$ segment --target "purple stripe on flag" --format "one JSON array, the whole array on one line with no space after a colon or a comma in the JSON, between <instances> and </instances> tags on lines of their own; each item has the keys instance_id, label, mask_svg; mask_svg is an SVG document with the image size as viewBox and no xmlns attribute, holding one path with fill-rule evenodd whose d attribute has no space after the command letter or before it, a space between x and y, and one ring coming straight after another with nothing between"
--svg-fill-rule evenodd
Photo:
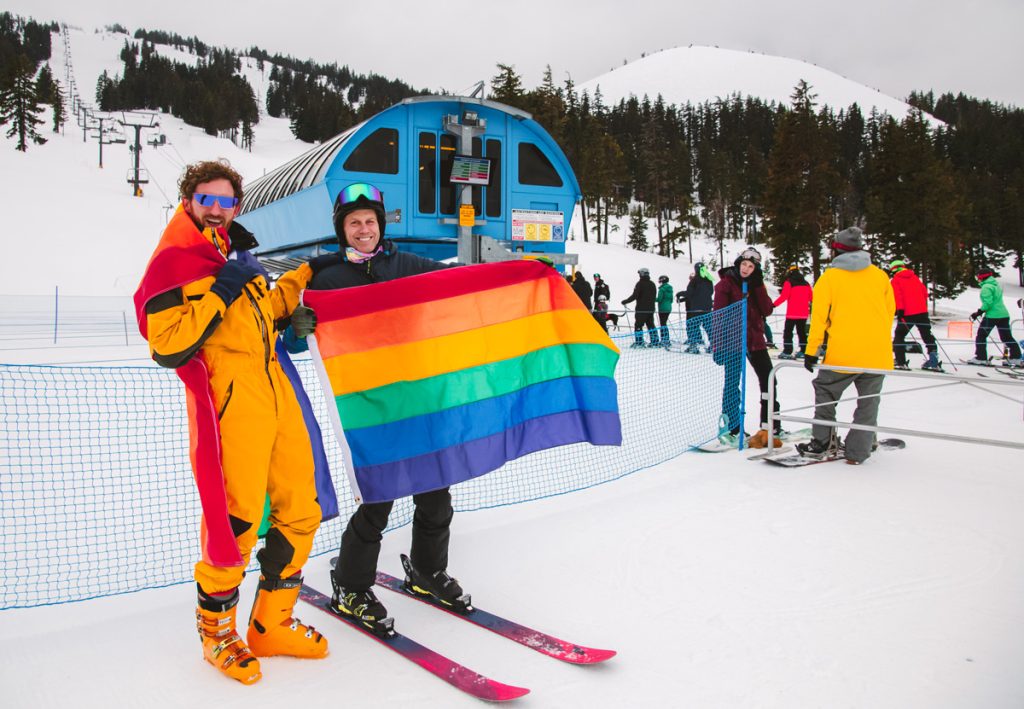
<instances>
[{"instance_id":1,"label":"purple stripe on flag","mask_svg":"<svg viewBox=\"0 0 1024 709\"><path fill-rule=\"evenodd\" d=\"M397 462L356 468L355 473L364 503L388 501L445 487L471 479L501 467L504 463L530 453L572 443L588 442L594 445L621 445L621 430L618 412L600 411L569 411L533 419L496 434Z\"/></svg>"}]
</instances>

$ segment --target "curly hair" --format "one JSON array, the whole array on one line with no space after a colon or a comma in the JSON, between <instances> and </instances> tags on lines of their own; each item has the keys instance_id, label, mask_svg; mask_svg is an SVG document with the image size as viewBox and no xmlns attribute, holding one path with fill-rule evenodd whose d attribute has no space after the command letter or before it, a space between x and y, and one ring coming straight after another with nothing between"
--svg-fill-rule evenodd
<instances>
[{"instance_id":1,"label":"curly hair","mask_svg":"<svg viewBox=\"0 0 1024 709\"><path fill-rule=\"evenodd\" d=\"M239 173L233 169L226 159L222 158L215 161L203 161L187 165L185 170L178 183L180 197L187 200L191 199L198 185L204 183L219 179L226 179L231 183L235 197L241 201L243 196L242 179Z\"/></svg>"}]
</instances>

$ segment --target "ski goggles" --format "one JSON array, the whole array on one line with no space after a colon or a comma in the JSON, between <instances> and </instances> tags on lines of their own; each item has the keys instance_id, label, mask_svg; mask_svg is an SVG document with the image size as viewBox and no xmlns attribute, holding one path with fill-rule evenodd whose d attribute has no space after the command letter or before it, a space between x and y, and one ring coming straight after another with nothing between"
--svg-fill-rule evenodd
<instances>
[{"instance_id":1,"label":"ski goggles","mask_svg":"<svg viewBox=\"0 0 1024 709\"><path fill-rule=\"evenodd\" d=\"M739 255L739 260L749 260L756 264L761 264L761 255L755 248L747 248Z\"/></svg>"},{"instance_id":2,"label":"ski goggles","mask_svg":"<svg viewBox=\"0 0 1024 709\"><path fill-rule=\"evenodd\" d=\"M239 198L234 196L222 196L203 193L195 193L192 198L201 206L206 207L210 207L215 204L219 205L222 209L233 209L239 204Z\"/></svg>"},{"instance_id":3,"label":"ski goggles","mask_svg":"<svg viewBox=\"0 0 1024 709\"><path fill-rule=\"evenodd\" d=\"M342 189L338 194L336 201L336 205L343 205L350 204L362 199L381 203L383 206L384 200L384 195L379 189L367 183L354 183Z\"/></svg>"}]
</instances>

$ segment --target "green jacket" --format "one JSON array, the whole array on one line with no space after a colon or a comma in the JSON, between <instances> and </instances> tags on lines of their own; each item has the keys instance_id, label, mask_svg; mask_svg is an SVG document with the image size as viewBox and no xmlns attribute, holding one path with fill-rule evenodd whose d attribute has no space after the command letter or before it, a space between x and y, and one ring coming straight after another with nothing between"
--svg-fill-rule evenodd
<instances>
[{"instance_id":1,"label":"green jacket","mask_svg":"<svg viewBox=\"0 0 1024 709\"><path fill-rule=\"evenodd\" d=\"M1009 313L1003 301L1003 290L993 275L981 282L981 309L987 318L1009 318Z\"/></svg>"},{"instance_id":2,"label":"green jacket","mask_svg":"<svg viewBox=\"0 0 1024 709\"><path fill-rule=\"evenodd\" d=\"M673 304L673 289L670 283L665 283L660 285L657 294L657 299L658 311L662 313L671 312Z\"/></svg>"}]
</instances>

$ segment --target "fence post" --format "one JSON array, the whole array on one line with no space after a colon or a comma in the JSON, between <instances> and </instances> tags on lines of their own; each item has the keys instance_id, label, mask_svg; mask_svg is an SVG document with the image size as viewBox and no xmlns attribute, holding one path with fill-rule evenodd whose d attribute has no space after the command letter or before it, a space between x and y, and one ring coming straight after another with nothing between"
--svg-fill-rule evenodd
<instances>
[{"instance_id":1,"label":"fence post","mask_svg":"<svg viewBox=\"0 0 1024 709\"><path fill-rule=\"evenodd\" d=\"M741 378L741 384L739 405L739 415L740 427L738 447L741 452L744 448L745 436L745 423L746 376L747 333L748 307L748 283L743 280L742 285L743 298L742 303L741 330L741 351L740 356Z\"/></svg>"},{"instance_id":2,"label":"fence post","mask_svg":"<svg viewBox=\"0 0 1024 709\"><path fill-rule=\"evenodd\" d=\"M54 316L54 329L53 344L57 344L58 330L58 315L59 293L59 286L55 286Z\"/></svg>"},{"instance_id":3,"label":"fence post","mask_svg":"<svg viewBox=\"0 0 1024 709\"><path fill-rule=\"evenodd\" d=\"M125 341L126 346L129 346L129 339L126 314L124 310L122 310L123 323L124 327Z\"/></svg>"}]
</instances>

